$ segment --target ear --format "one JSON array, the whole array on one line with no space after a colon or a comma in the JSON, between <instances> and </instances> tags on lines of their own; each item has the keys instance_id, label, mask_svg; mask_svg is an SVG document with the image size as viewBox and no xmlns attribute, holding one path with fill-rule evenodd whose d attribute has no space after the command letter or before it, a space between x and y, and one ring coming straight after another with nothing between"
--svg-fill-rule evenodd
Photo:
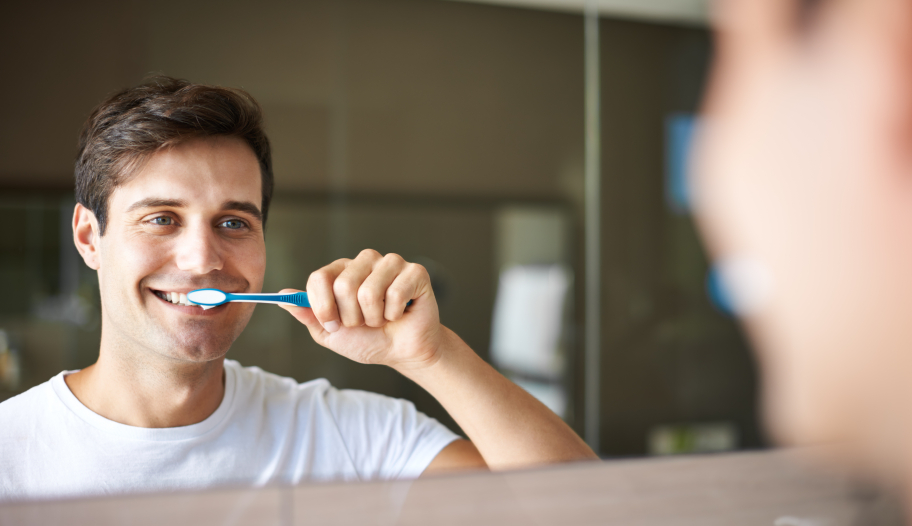
<instances>
[{"instance_id":1,"label":"ear","mask_svg":"<svg viewBox=\"0 0 912 526\"><path fill-rule=\"evenodd\" d=\"M95 270L100 269L100 237L98 229L97 219L93 213L82 205L77 203L75 206L73 220L73 229L74 243L87 266Z\"/></svg>"}]
</instances>

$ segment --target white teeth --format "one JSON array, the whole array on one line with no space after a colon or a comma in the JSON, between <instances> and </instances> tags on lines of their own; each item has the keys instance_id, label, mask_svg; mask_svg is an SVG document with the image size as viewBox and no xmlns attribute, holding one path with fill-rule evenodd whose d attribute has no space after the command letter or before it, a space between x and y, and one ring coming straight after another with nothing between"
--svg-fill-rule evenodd
<instances>
[{"instance_id":1,"label":"white teeth","mask_svg":"<svg viewBox=\"0 0 912 526\"><path fill-rule=\"evenodd\" d=\"M170 292L155 292L159 297L171 303L180 305L191 306L197 306L197 305L188 301L186 293Z\"/></svg>"}]
</instances>

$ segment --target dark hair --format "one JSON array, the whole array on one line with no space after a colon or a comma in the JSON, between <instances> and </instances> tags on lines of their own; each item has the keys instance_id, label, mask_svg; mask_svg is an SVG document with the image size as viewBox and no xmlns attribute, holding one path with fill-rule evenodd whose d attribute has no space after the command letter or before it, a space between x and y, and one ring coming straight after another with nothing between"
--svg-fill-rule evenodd
<instances>
[{"instance_id":1,"label":"dark hair","mask_svg":"<svg viewBox=\"0 0 912 526\"><path fill-rule=\"evenodd\" d=\"M94 213L98 221L101 236L106 231L107 203L112 191L136 170L148 156L163 148L201 137L238 137L251 147L259 162L262 185L261 213L265 224L274 185L269 141L263 129L262 109L250 94L240 89L194 84L185 80L162 76L149 77L141 85L118 92L96 107L82 128L75 166L76 199Z\"/></svg>"}]
</instances>

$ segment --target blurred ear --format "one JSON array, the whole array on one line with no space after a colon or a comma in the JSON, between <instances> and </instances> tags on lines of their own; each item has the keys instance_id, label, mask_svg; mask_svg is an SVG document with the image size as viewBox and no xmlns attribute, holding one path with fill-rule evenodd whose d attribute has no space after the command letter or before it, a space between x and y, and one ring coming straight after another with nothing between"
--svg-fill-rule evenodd
<instances>
[{"instance_id":1,"label":"blurred ear","mask_svg":"<svg viewBox=\"0 0 912 526\"><path fill-rule=\"evenodd\" d=\"M100 269L99 240L97 220L93 213L81 204L76 204L74 212L73 225L74 244L88 267L96 270Z\"/></svg>"}]
</instances>

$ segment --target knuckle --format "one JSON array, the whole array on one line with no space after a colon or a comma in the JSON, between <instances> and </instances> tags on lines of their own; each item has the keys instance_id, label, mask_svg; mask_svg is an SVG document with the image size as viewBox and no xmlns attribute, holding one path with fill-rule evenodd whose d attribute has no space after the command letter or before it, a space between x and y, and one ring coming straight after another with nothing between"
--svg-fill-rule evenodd
<instances>
[{"instance_id":1,"label":"knuckle","mask_svg":"<svg viewBox=\"0 0 912 526\"><path fill-rule=\"evenodd\" d=\"M363 306L373 306L380 303L380 297L376 290L370 287L361 287L358 292L358 297L359 303Z\"/></svg>"},{"instance_id":2,"label":"knuckle","mask_svg":"<svg viewBox=\"0 0 912 526\"><path fill-rule=\"evenodd\" d=\"M427 277L428 273L425 267L417 263L409 263L407 266L406 271L413 275L420 277Z\"/></svg>"},{"instance_id":3,"label":"knuckle","mask_svg":"<svg viewBox=\"0 0 912 526\"><path fill-rule=\"evenodd\" d=\"M376 250L367 248L361 251L358 257L373 260L381 258L381 255Z\"/></svg>"},{"instance_id":4,"label":"knuckle","mask_svg":"<svg viewBox=\"0 0 912 526\"><path fill-rule=\"evenodd\" d=\"M396 301L401 299L405 297L405 290L399 285L393 284L386 292L386 297L392 301Z\"/></svg>"},{"instance_id":5,"label":"knuckle","mask_svg":"<svg viewBox=\"0 0 912 526\"><path fill-rule=\"evenodd\" d=\"M321 269L314 272L310 275L308 280L308 284L312 284L316 286L324 286L329 284L331 280L329 275L327 271Z\"/></svg>"},{"instance_id":6,"label":"knuckle","mask_svg":"<svg viewBox=\"0 0 912 526\"><path fill-rule=\"evenodd\" d=\"M397 303L405 301L407 295L405 291L402 287L396 286L392 286L387 292L387 297L391 303Z\"/></svg>"},{"instance_id":7,"label":"knuckle","mask_svg":"<svg viewBox=\"0 0 912 526\"><path fill-rule=\"evenodd\" d=\"M400 255L395 253L390 253L384 256L384 260L393 263L401 264L406 262L404 258Z\"/></svg>"},{"instance_id":8,"label":"knuckle","mask_svg":"<svg viewBox=\"0 0 912 526\"><path fill-rule=\"evenodd\" d=\"M334 281L332 286L333 292L337 295L343 295L345 296L350 295L355 292L356 288L352 282L349 279L341 278Z\"/></svg>"}]
</instances>

